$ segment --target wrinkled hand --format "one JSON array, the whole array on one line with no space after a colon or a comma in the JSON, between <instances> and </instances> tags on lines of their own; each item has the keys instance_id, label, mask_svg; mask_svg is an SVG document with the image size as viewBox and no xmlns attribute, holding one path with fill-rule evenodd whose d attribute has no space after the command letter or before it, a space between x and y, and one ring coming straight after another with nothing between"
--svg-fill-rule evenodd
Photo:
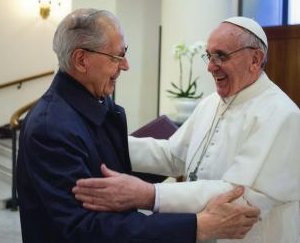
<instances>
[{"instance_id":1,"label":"wrinkled hand","mask_svg":"<svg viewBox=\"0 0 300 243\"><path fill-rule=\"evenodd\" d=\"M100 168L104 178L95 178L81 179L76 182L76 186L71 190L75 194L75 198L83 202L83 207L93 210L100 211L122 211L134 208L148 209L152 209L155 198L155 192L154 185L146 182L136 177L121 173L116 172L107 168L103 163Z\"/></svg>"},{"instance_id":2,"label":"wrinkled hand","mask_svg":"<svg viewBox=\"0 0 300 243\"><path fill-rule=\"evenodd\" d=\"M256 208L251 206L243 206L232 203L229 203L236 199L242 195L244 191L243 187L237 187L229 192L220 195L215 198L210 200L205 209L201 213L197 214L197 239L201 240L214 239L240 239L244 238L246 234L258 220L259 215L260 211Z\"/></svg>"}]
</instances>

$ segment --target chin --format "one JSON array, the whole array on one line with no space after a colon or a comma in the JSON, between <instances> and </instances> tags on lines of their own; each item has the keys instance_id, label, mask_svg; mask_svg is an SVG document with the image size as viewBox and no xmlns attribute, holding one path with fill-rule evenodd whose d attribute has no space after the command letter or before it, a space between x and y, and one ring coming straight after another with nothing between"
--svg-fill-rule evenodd
<instances>
[{"instance_id":1,"label":"chin","mask_svg":"<svg viewBox=\"0 0 300 243\"><path fill-rule=\"evenodd\" d=\"M217 92L219 95L220 96L224 98L225 97L226 97L227 92L224 91L224 89L221 89L217 87Z\"/></svg>"}]
</instances>

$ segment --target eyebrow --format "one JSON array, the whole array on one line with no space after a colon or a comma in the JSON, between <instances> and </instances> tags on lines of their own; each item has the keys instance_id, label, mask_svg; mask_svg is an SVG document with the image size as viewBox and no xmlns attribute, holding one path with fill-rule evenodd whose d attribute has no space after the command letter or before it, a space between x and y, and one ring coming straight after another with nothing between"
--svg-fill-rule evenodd
<instances>
[{"instance_id":1,"label":"eyebrow","mask_svg":"<svg viewBox=\"0 0 300 243\"><path fill-rule=\"evenodd\" d=\"M206 53L212 54L215 53L219 53L226 54L228 51L227 52L223 50L219 49L215 50L212 52L208 52L210 51L206 50Z\"/></svg>"}]
</instances>

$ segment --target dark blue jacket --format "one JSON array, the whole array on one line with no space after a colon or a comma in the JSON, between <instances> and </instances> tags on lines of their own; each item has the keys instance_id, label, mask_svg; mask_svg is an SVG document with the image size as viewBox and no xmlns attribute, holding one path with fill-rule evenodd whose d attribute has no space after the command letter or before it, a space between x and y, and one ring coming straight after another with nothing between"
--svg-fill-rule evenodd
<instances>
[{"instance_id":1,"label":"dark blue jacket","mask_svg":"<svg viewBox=\"0 0 300 243\"><path fill-rule=\"evenodd\" d=\"M23 243L102 243L118 242L122 243L133 242L186 243L195 242L196 228L196 216L191 214L154 214L148 217L134 210L119 213L109 212L95 212L84 209L74 196L71 190L78 178L101 177L100 164L105 163L111 169L126 173L131 173L131 168L128 151L127 128L125 113L123 108L114 104L112 100L107 98L101 103L74 79L65 73L59 71L50 87L26 118L21 131L17 168L17 187L19 200Z\"/></svg>"}]
</instances>

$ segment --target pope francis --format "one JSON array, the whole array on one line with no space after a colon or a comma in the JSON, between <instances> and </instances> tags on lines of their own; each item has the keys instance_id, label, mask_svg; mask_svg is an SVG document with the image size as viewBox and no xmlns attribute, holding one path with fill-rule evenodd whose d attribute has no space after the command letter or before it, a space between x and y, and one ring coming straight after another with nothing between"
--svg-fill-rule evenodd
<instances>
[{"instance_id":1,"label":"pope francis","mask_svg":"<svg viewBox=\"0 0 300 243\"><path fill-rule=\"evenodd\" d=\"M267 60L268 41L263 29L254 20L244 17L232 17L223 21L211 34L208 40L206 54L202 55L208 66L208 70L215 80L216 92L203 99L190 117L169 140L157 140L150 138L129 138L130 157L134 171L155 173L175 177L184 174L188 181L180 183L163 183L155 185L155 194L154 211L165 212L198 212L202 210L210 198L231 189L236 185L242 185L246 188L242 198L238 199L235 203L257 206L261 211L261 219L243 239L237 240L215 240L219 243L231 242L248 243L298 243L299 229L300 169L300 110L284 92L271 81L263 70ZM133 195L131 200L138 202L144 199L139 198L140 193L136 190L131 192L128 188L128 194ZM117 183L103 186L104 179L100 179L98 187L118 187ZM100 190L92 196L103 197L105 192ZM128 178L128 183L138 183L132 178ZM122 203L129 204L128 200Z\"/></svg>"}]
</instances>

